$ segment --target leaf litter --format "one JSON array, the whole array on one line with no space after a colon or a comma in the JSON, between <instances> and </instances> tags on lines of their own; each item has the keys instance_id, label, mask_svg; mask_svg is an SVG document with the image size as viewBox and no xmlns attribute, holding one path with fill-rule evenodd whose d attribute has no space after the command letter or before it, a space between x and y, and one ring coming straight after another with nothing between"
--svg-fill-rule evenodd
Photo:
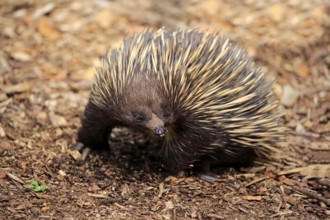
<instances>
[{"instance_id":1,"label":"leaf litter","mask_svg":"<svg viewBox=\"0 0 330 220\"><path fill-rule=\"evenodd\" d=\"M85 219L89 218L128 219L248 219L262 218L291 219L329 219L330 113L330 20L329 16L330 6L326 0L250 1L229 0L181 1L152 1L148 0L124 1L27 1L12 0L3 2L0 8L0 125L0 210L4 219L33 218L70 218ZM288 130L283 150L286 156L282 158L280 164L257 167L244 167L237 169L228 167L219 169L216 183L208 183L186 173L180 176L170 176L154 158L149 149L158 148L143 135L124 129L116 129L111 136L112 151L92 154L85 163L81 161L81 156L73 147L76 143L75 137L80 124L79 120L87 100L95 66L107 48L116 47L125 34L138 32L146 28L160 28L164 26L169 29L186 28L196 28L221 31L242 46L268 74L274 83L275 98L280 101L284 113L283 122ZM41 194L24 188L33 179L40 180L41 185L49 188Z\"/></svg>"}]
</instances>

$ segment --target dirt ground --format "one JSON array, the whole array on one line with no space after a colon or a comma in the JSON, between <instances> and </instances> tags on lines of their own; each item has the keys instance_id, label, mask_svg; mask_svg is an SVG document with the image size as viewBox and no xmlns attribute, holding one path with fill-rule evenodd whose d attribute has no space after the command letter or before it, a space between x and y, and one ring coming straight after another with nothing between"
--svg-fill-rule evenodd
<instances>
[{"instance_id":1,"label":"dirt ground","mask_svg":"<svg viewBox=\"0 0 330 220\"><path fill-rule=\"evenodd\" d=\"M328 0L308 0L259 1L255 0L153 1L149 0L119 1L96 0L92 1L35 1L7 0L0 3L0 219L85 219L90 218L121 219L329 219L330 212L330 8ZM74 149L76 134L80 124L80 118L87 100L94 73L94 66L107 49L116 45L126 34L138 32L146 28L162 28L172 29L185 28L196 28L221 31L243 47L267 73L270 79L274 79L274 90L284 113L283 120L287 130L283 150L286 154L278 165L235 168L228 167L219 169L218 180L212 184L186 173L179 176L170 176L150 152L154 144L141 134L136 134L124 129L116 129L111 136L112 152L92 153L86 162L82 162L79 153Z\"/></svg>"}]
</instances>

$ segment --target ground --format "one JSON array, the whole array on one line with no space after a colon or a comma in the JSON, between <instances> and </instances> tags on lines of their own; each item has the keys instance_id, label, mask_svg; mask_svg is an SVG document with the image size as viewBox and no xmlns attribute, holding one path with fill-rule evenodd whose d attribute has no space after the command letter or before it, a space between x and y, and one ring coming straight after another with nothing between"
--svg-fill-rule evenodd
<instances>
[{"instance_id":1,"label":"ground","mask_svg":"<svg viewBox=\"0 0 330 220\"><path fill-rule=\"evenodd\" d=\"M315 0L262 1L248 0L162 1L141 0L133 1L108 1L104 0L84 1L31 1L9 0L0 2L0 187L0 219L60 219L65 218L148 219L327 219L330 215L330 170L330 37L329 1ZM235 168L228 167L219 169L217 182L209 183L187 173L177 176L170 176L150 152L153 145L145 136L118 128L111 136L112 152L92 153L86 162L81 161L80 155L74 148L81 115L87 100L94 73L94 66L107 49L116 46L125 35L141 31L145 28L162 28L173 30L179 28L198 28L207 31L221 31L246 50L274 82L273 89L283 112L283 123L287 129L283 146L284 156L278 164Z\"/></svg>"}]
</instances>

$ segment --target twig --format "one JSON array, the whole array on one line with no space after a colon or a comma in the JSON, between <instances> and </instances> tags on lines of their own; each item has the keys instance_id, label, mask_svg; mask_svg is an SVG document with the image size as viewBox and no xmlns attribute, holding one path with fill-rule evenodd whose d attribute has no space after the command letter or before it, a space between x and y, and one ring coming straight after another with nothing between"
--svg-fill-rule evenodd
<instances>
[{"instance_id":1,"label":"twig","mask_svg":"<svg viewBox=\"0 0 330 220\"><path fill-rule=\"evenodd\" d=\"M296 191L297 191L311 198L316 199L323 202L328 206L330 206L330 200L323 197L319 195L315 192L314 191L302 188L299 188L295 186L291 187Z\"/></svg>"},{"instance_id":2,"label":"twig","mask_svg":"<svg viewBox=\"0 0 330 220\"><path fill-rule=\"evenodd\" d=\"M7 176L11 179L22 184L24 184L24 182L19 178L13 174L12 174L8 172L6 172Z\"/></svg>"},{"instance_id":3,"label":"twig","mask_svg":"<svg viewBox=\"0 0 330 220\"><path fill-rule=\"evenodd\" d=\"M211 218L220 219L224 219L224 217L216 214L207 214L207 217Z\"/></svg>"},{"instance_id":4,"label":"twig","mask_svg":"<svg viewBox=\"0 0 330 220\"><path fill-rule=\"evenodd\" d=\"M115 202L114 205L118 207L123 210L127 211L131 210L130 209Z\"/></svg>"},{"instance_id":5,"label":"twig","mask_svg":"<svg viewBox=\"0 0 330 220\"><path fill-rule=\"evenodd\" d=\"M88 193L87 193L87 195L95 198L107 198L107 196L103 194Z\"/></svg>"},{"instance_id":6,"label":"twig","mask_svg":"<svg viewBox=\"0 0 330 220\"><path fill-rule=\"evenodd\" d=\"M330 187L330 181L326 179L318 179L317 182L322 185Z\"/></svg>"},{"instance_id":7,"label":"twig","mask_svg":"<svg viewBox=\"0 0 330 220\"><path fill-rule=\"evenodd\" d=\"M247 210L240 206L237 208L244 213L247 214L249 212Z\"/></svg>"},{"instance_id":8,"label":"twig","mask_svg":"<svg viewBox=\"0 0 330 220\"><path fill-rule=\"evenodd\" d=\"M254 184L258 182L260 182L269 178L270 177L260 177L262 178L258 178L250 182L245 185L247 187Z\"/></svg>"},{"instance_id":9,"label":"twig","mask_svg":"<svg viewBox=\"0 0 330 220\"><path fill-rule=\"evenodd\" d=\"M306 132L300 132L292 131L292 135L293 134L297 136L300 136L308 138L320 138L320 134L310 132L304 131Z\"/></svg>"},{"instance_id":10,"label":"twig","mask_svg":"<svg viewBox=\"0 0 330 220\"><path fill-rule=\"evenodd\" d=\"M275 214L270 216L271 218L279 216L288 215L292 215L293 213L293 212L289 210L284 212L279 212Z\"/></svg>"}]
</instances>

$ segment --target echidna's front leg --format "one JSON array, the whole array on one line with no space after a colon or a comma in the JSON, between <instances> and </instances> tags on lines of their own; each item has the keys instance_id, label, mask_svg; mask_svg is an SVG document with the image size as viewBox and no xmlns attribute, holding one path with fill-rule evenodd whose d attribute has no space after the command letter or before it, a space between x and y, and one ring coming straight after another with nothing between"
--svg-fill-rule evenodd
<instances>
[{"instance_id":1,"label":"echidna's front leg","mask_svg":"<svg viewBox=\"0 0 330 220\"><path fill-rule=\"evenodd\" d=\"M200 155L197 153L200 146L203 146L203 140L200 140L197 138L194 139L193 137L198 137L197 135L193 135L189 137L190 132L188 128L183 132L178 132L174 135L170 136L168 140L165 141L162 148L162 152L163 162L166 168L171 174L175 175L179 173L179 172L188 168L195 163L199 159Z\"/></svg>"},{"instance_id":2,"label":"echidna's front leg","mask_svg":"<svg viewBox=\"0 0 330 220\"><path fill-rule=\"evenodd\" d=\"M109 116L105 111L100 109L91 102L89 101L85 109L83 116L81 120L82 127L78 130L78 138L76 147L78 151L82 152L82 159L85 160L91 150L98 149L109 148L108 138L109 134L114 126L113 127L113 122Z\"/></svg>"},{"instance_id":3,"label":"echidna's front leg","mask_svg":"<svg viewBox=\"0 0 330 220\"><path fill-rule=\"evenodd\" d=\"M194 171L200 177L204 180L211 182L214 182L216 179L216 175L211 172L210 168L216 159L211 156L215 150L213 144L220 137L224 144L227 140L223 133L221 129L214 129L212 130L200 129L204 126L193 124L195 125L187 124L187 121L186 124L181 124L182 127L180 129L173 131L173 134L166 139L165 140L162 150L162 152L164 163L169 172L173 174L177 174L180 171L188 168L192 166Z\"/></svg>"}]
</instances>

